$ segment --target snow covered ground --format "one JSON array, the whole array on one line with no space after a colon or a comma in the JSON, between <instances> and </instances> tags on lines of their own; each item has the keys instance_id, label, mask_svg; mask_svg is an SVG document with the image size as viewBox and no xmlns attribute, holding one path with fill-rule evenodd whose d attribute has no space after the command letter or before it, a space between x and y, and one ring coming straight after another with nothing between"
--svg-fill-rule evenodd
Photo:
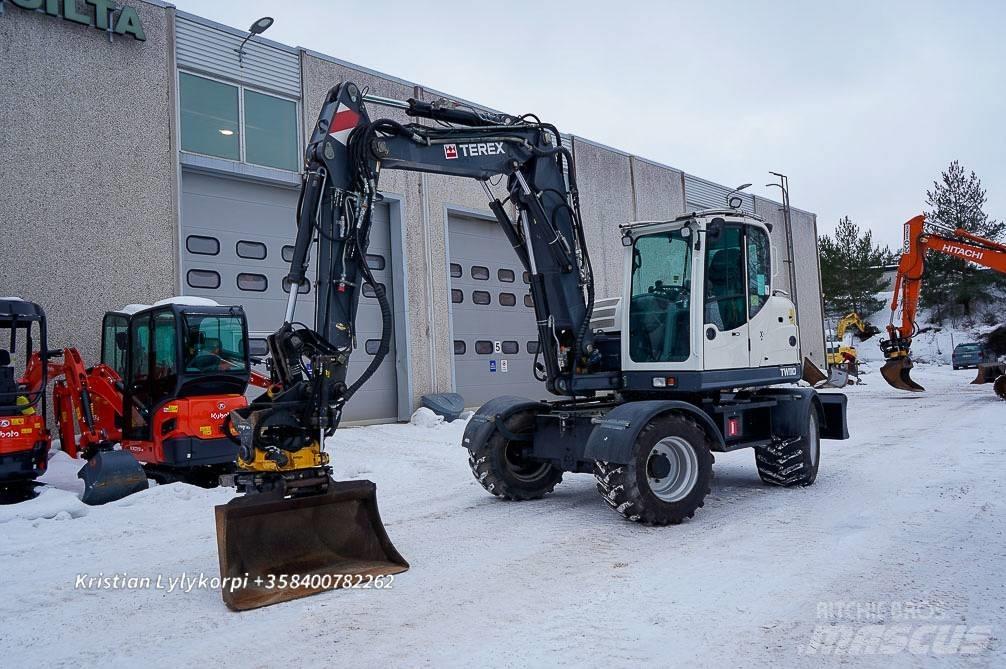
<instances>
[{"instance_id":1,"label":"snow covered ground","mask_svg":"<svg viewBox=\"0 0 1006 669\"><path fill-rule=\"evenodd\" d=\"M104 507L88 508L79 503L74 461L55 453L46 490L37 499L0 509L0 655L4 666L275 666L281 664L366 667L615 666L1005 666L1006 562L1003 418L1006 407L986 386L967 386L973 372L919 366L914 376L929 392L907 395L886 387L875 372L849 391L850 441L824 442L819 480L810 489L769 489L760 483L749 451L717 455L713 493L693 520L678 527L648 528L625 521L602 504L590 476L569 476L549 499L512 504L492 498L474 481L459 443L463 425L392 425L340 430L333 455L338 476L374 479L389 535L413 566L386 590L337 591L241 614L228 611L214 589L190 590L75 588L77 576L178 577L218 574L212 507L231 498L228 489L205 490L180 484L160 486Z\"/></svg>"}]
</instances>

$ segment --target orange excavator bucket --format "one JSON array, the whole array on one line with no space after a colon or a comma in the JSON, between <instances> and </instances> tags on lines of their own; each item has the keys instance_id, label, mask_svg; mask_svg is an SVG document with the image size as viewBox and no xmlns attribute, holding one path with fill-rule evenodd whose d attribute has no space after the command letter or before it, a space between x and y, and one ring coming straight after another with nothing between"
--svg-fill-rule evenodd
<instances>
[{"instance_id":1,"label":"orange excavator bucket","mask_svg":"<svg viewBox=\"0 0 1006 669\"><path fill-rule=\"evenodd\" d=\"M881 374L888 384L897 389L913 392L921 392L926 389L911 379L910 374L913 364L908 357L892 358L887 361L881 369Z\"/></svg>"},{"instance_id":2,"label":"orange excavator bucket","mask_svg":"<svg viewBox=\"0 0 1006 669\"><path fill-rule=\"evenodd\" d=\"M223 599L230 609L240 611L270 605L341 587L363 586L378 587L381 582L373 579L404 572L410 567L392 544L381 521L376 502L376 486L370 480L330 482L327 492L286 498L282 494L258 493L236 498L215 508L220 569Z\"/></svg>"},{"instance_id":3,"label":"orange excavator bucket","mask_svg":"<svg viewBox=\"0 0 1006 669\"><path fill-rule=\"evenodd\" d=\"M1002 369L999 363L994 363L988 364L984 363L978 365L976 378L970 384L981 384L994 383L1002 373Z\"/></svg>"},{"instance_id":4,"label":"orange excavator bucket","mask_svg":"<svg viewBox=\"0 0 1006 669\"><path fill-rule=\"evenodd\" d=\"M805 357L804 360L802 374L802 380L806 381L812 386L817 386L818 383L828 380L828 375L822 371L811 361Z\"/></svg>"}]
</instances>

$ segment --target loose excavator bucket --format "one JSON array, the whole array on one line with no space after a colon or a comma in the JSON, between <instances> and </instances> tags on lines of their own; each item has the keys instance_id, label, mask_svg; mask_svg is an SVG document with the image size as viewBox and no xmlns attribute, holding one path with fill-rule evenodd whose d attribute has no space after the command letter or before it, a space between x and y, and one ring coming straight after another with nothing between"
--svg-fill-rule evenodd
<instances>
[{"instance_id":1,"label":"loose excavator bucket","mask_svg":"<svg viewBox=\"0 0 1006 669\"><path fill-rule=\"evenodd\" d=\"M880 371L884 379L893 387L897 389L914 392L920 392L926 389L911 379L910 374L913 364L909 357L901 357L888 360L882 367Z\"/></svg>"},{"instance_id":2,"label":"loose excavator bucket","mask_svg":"<svg viewBox=\"0 0 1006 669\"><path fill-rule=\"evenodd\" d=\"M994 383L1002 373L1002 366L998 363L993 363L989 364L979 364L977 370L977 376L970 384L981 384Z\"/></svg>"},{"instance_id":3,"label":"loose excavator bucket","mask_svg":"<svg viewBox=\"0 0 1006 669\"><path fill-rule=\"evenodd\" d=\"M803 365L802 380L808 382L811 386L815 386L819 383L828 379L828 375L819 369L815 364L805 357Z\"/></svg>"},{"instance_id":4,"label":"loose excavator bucket","mask_svg":"<svg viewBox=\"0 0 1006 669\"><path fill-rule=\"evenodd\" d=\"M145 471L139 463L129 452L110 450L102 450L94 454L78 472L78 477L84 481L84 491L81 499L86 505L100 505L117 500L147 488L147 480Z\"/></svg>"},{"instance_id":5,"label":"loose excavator bucket","mask_svg":"<svg viewBox=\"0 0 1006 669\"><path fill-rule=\"evenodd\" d=\"M215 508L220 571L223 582L222 597L229 608L238 611L256 608L306 596L327 590L372 581L373 577L405 572L410 567L392 544L381 521L376 501L376 485L369 480L331 482L325 493L286 498L274 493L258 493L236 498Z\"/></svg>"},{"instance_id":6,"label":"loose excavator bucket","mask_svg":"<svg viewBox=\"0 0 1006 669\"><path fill-rule=\"evenodd\" d=\"M826 374L807 358L805 358L804 363L802 379L806 381L816 388L841 388L848 385L850 376L847 370L836 366L831 366Z\"/></svg>"}]
</instances>

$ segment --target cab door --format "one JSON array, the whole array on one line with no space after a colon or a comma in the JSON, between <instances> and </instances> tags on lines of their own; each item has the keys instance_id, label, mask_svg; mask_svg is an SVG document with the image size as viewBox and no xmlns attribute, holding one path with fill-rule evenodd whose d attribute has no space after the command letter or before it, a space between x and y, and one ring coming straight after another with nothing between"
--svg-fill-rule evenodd
<instances>
[{"instance_id":1,"label":"cab door","mask_svg":"<svg viewBox=\"0 0 1006 669\"><path fill-rule=\"evenodd\" d=\"M177 370L177 359L178 337L175 314L170 310L151 313L145 313L135 316L130 323L128 340L129 356L127 367L127 381L125 385L124 410L126 417L125 439L150 442L153 415L161 403L175 396L178 379Z\"/></svg>"},{"instance_id":2,"label":"cab door","mask_svg":"<svg viewBox=\"0 0 1006 669\"><path fill-rule=\"evenodd\" d=\"M704 274L703 368L707 370L741 369L750 367L750 351L744 243L744 230L741 225L712 222L707 229Z\"/></svg>"}]
</instances>

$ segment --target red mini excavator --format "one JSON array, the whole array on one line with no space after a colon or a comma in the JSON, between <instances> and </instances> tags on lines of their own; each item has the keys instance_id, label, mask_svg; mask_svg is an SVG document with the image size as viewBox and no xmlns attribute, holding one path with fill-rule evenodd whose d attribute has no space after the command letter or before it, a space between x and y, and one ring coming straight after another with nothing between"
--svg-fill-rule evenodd
<instances>
[{"instance_id":1,"label":"red mini excavator","mask_svg":"<svg viewBox=\"0 0 1006 669\"><path fill-rule=\"evenodd\" d=\"M45 455L49 447L49 433L45 424L45 387L53 379L53 406L62 448L72 457L83 457L87 462L78 475L86 483L82 500L89 504L103 504L145 488L147 476L163 483L182 481L207 486L216 485L220 475L233 470L237 447L222 431L230 411L247 405L244 394L249 382L267 388L269 380L250 369L246 316L240 307L220 306L210 300L187 298L183 301L167 300L151 306L135 305L104 315L102 330L102 362L87 368L77 350L48 351L45 346L45 318L40 306L20 301L22 311L33 312L43 334L38 352L26 347L27 369L16 389L4 395L0 386L0 410L10 402L10 409L22 412L40 408L29 416L33 433L46 436L32 447L36 449L35 467L21 467L22 486L28 486L45 468ZM0 453L24 447L22 436L17 444L0 430ZM6 322L4 301L0 301L0 327ZM27 425L28 416L11 418ZM22 329L26 321L21 317L16 326Z\"/></svg>"}]
</instances>

